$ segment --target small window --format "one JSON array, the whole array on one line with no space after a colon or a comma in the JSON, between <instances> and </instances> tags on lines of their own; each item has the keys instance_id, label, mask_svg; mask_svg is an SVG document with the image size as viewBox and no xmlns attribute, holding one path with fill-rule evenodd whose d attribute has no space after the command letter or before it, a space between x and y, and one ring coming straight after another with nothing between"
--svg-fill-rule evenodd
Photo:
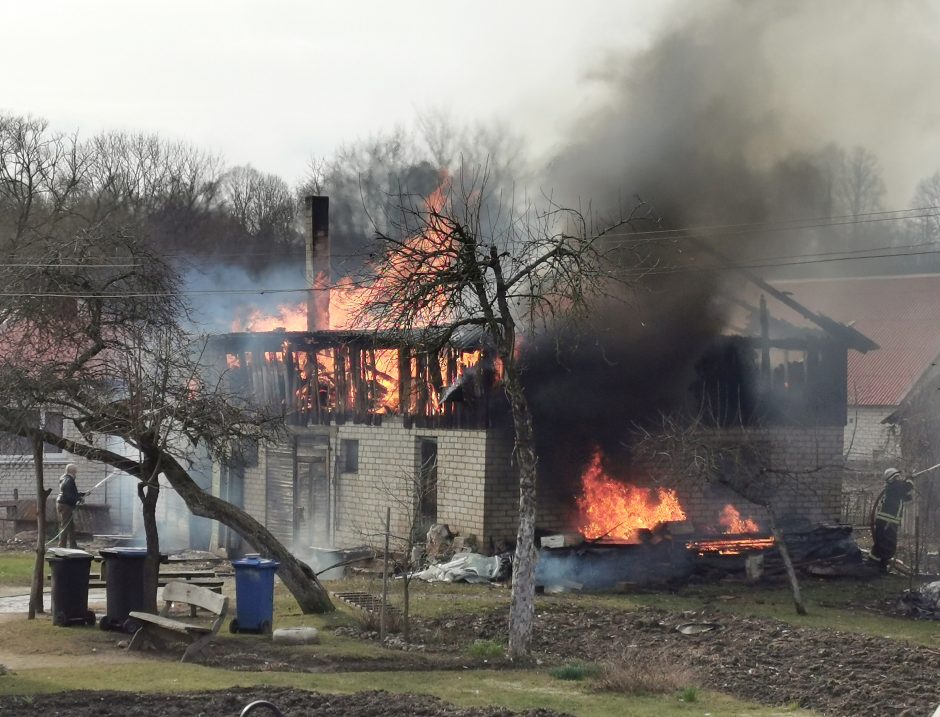
<instances>
[{"instance_id":1,"label":"small window","mask_svg":"<svg viewBox=\"0 0 940 717\"><path fill-rule=\"evenodd\" d=\"M341 439L340 452L341 450L341 472L348 473L358 473L359 467L359 441L350 439Z\"/></svg>"}]
</instances>

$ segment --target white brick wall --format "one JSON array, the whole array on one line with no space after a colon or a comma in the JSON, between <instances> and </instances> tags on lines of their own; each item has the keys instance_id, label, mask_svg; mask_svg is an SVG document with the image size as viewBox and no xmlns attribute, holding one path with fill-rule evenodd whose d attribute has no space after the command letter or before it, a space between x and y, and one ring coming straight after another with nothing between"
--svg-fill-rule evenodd
<instances>
[{"instance_id":1,"label":"white brick wall","mask_svg":"<svg viewBox=\"0 0 940 717\"><path fill-rule=\"evenodd\" d=\"M881 463L898 459L900 453L895 426L883 424L882 420L895 411L897 407L891 406L848 406L848 421L846 426L844 440L846 459L853 463Z\"/></svg>"},{"instance_id":2,"label":"white brick wall","mask_svg":"<svg viewBox=\"0 0 940 717\"><path fill-rule=\"evenodd\" d=\"M420 455L420 439L436 439L438 457L437 520L463 536L476 535L484 552L498 549L503 542L514 542L517 528L518 488L510 434L496 431L405 428L399 419L386 417L381 426L348 424L332 427L329 435L332 478L332 531L334 547L350 547L364 544L383 545L386 509L391 508L391 534L404 537L408 533ZM837 520L840 512L843 447L842 426L813 429L783 428L746 430L738 439L757 441L767 446L766 465L775 470L763 477L778 516L797 516L816 522ZM716 486L675 477L690 518L716 515L715 507L741 500ZM550 493L544 488L539 495L537 527L553 530L570 529L575 496ZM265 513L265 448L259 451L259 466L245 469L245 509L263 522ZM342 440L358 440L358 473L338 472L339 445Z\"/></svg>"},{"instance_id":3,"label":"white brick wall","mask_svg":"<svg viewBox=\"0 0 940 717\"><path fill-rule=\"evenodd\" d=\"M337 440L357 440L359 444L359 473L341 473L334 479L335 497L334 538L336 545L379 544L383 539L386 509L391 508L392 533L401 536L407 535L411 520L410 515L419 461L419 439L436 439L438 455L437 520L464 536L472 534L482 539L484 535L484 509L487 465L486 454L487 432L482 430L453 430L418 428L404 428L400 421L386 418L380 427L361 425L343 425L338 428Z\"/></svg>"}]
</instances>

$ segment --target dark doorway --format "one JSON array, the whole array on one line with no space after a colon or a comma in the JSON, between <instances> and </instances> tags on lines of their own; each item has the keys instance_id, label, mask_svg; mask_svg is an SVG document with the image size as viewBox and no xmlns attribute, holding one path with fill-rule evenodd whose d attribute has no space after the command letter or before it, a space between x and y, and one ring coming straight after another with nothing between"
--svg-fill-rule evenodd
<instances>
[{"instance_id":1,"label":"dark doorway","mask_svg":"<svg viewBox=\"0 0 940 717\"><path fill-rule=\"evenodd\" d=\"M438 447L436 439L419 438L419 454L418 481L416 486L418 506L418 518L415 528L415 539L420 539L437 520L437 513Z\"/></svg>"}]
</instances>

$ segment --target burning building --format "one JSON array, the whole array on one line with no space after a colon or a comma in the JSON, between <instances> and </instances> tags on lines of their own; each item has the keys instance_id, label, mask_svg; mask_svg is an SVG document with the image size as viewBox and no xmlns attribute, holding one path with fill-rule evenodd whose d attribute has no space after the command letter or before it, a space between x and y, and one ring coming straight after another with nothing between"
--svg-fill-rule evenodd
<instances>
[{"instance_id":1,"label":"burning building","mask_svg":"<svg viewBox=\"0 0 940 717\"><path fill-rule=\"evenodd\" d=\"M392 533L423 532L433 523L445 523L462 536L474 535L484 552L516 539L518 492L512 453L512 431L498 382L499 366L482 335L470 333L444 343L428 341L428 332L379 332L341 327L325 276L330 264L320 255L329 247L325 199L308 199L308 274L311 301L265 324L215 337L213 345L232 389L286 415L289 440L260 446L241 465L215 466L214 485L221 495L261 519L278 538L298 551L381 542L387 508L392 508ZM637 544L668 529L701 553L755 550L768 546L767 510L811 525L839 519L848 351L870 351L878 346L855 330L818 315L754 276L746 277L762 294L757 304L733 296L724 327L682 360L691 369L672 382L685 407L695 406L699 420L692 424L664 423L656 427L604 408L580 415L577 395L546 403L538 388L553 381L535 366L526 379L533 391L537 432L542 436L537 528L546 533L574 532L591 541ZM605 398L627 404L631 397L629 361L605 357L610 374L601 376ZM800 327L772 318L775 303L798 313L809 325ZM219 541L238 547L224 534Z\"/></svg>"}]
</instances>

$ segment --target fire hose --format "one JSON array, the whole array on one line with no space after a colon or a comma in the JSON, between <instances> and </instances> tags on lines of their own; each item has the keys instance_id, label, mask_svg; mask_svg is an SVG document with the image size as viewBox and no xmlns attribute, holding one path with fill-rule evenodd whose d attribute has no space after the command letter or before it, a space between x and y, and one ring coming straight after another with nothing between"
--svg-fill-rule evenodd
<instances>
[{"instance_id":1,"label":"fire hose","mask_svg":"<svg viewBox=\"0 0 940 717\"><path fill-rule=\"evenodd\" d=\"M281 711L272 703L266 700L257 700L252 702L245 707L240 714L240 717L247 717L259 707L266 707L277 717L285 717Z\"/></svg>"}]
</instances>

